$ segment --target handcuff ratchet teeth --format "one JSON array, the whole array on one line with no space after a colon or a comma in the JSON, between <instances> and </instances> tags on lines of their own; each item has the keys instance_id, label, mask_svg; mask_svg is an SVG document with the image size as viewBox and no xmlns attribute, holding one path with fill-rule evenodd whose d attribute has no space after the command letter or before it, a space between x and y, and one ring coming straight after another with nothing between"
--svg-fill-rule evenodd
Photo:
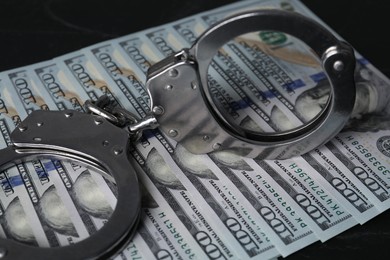
<instances>
[{"instance_id":1,"label":"handcuff ratchet teeth","mask_svg":"<svg viewBox=\"0 0 390 260\"><path fill-rule=\"evenodd\" d=\"M13 132L11 136L13 145L0 150L0 170L29 160L50 157L75 160L86 166L96 169L109 179L114 179L118 192L116 207L109 221L97 232L85 240L68 246L55 248L43 248L28 246L12 240L0 239L1 259L105 259L113 257L125 247L135 232L139 218L141 205L141 196L137 178L138 167L130 163L127 154L130 144L138 139L143 130L158 127L166 134L194 153L208 153L218 150L228 149L248 157L273 158L282 159L305 153L325 143L337 134L347 122L352 112L355 101L354 67L355 61L353 49L347 44L339 40L320 24L300 14L284 11L267 9L251 11L234 15L213 26L201 35L191 48L182 50L153 65L148 72L146 86L151 99L151 113L145 118L139 119L123 109L106 109L110 105L103 99L96 103L86 102L85 106L91 113L84 113L71 110L59 111L34 111ZM243 129L237 129L230 121L226 120L213 102L212 94L208 88L208 67L219 48L235 37L246 33L262 30L270 30L284 32L302 40L318 55L331 86L331 95L325 108L316 118L305 125L292 130L276 134L258 133Z\"/></svg>"}]
</instances>

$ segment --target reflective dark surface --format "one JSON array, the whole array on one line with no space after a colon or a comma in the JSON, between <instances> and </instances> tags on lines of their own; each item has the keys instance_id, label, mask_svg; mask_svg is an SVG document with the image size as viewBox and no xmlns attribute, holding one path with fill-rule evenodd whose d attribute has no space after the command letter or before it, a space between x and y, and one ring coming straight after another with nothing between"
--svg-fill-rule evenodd
<instances>
[{"instance_id":1,"label":"reflective dark surface","mask_svg":"<svg viewBox=\"0 0 390 260\"><path fill-rule=\"evenodd\" d=\"M1 15L0 20L0 71L34 63L45 60L106 40L179 19L183 17L233 2L229 0L167 1L137 1L115 0L105 1L97 0L93 1L89 0L78 1L72 0L2 0L0 4ZM390 70L388 48L390 44L387 34L389 20L387 1L381 0L338 1L334 0L322 1L302 0L312 11L349 42L366 58L390 78ZM356 226L324 243L317 242L291 255L288 259L366 259L370 257L374 259L388 259L390 255L388 244L390 237L390 211L386 211L368 222L361 226ZM153 7L153 10L145 10L146 6Z\"/></svg>"}]
</instances>

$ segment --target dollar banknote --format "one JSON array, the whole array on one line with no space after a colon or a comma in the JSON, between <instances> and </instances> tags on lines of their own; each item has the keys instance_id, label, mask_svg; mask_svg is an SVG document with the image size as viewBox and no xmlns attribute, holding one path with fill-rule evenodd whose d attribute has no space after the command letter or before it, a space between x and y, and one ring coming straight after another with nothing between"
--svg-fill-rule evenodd
<instances>
[{"instance_id":1,"label":"dollar banknote","mask_svg":"<svg viewBox=\"0 0 390 260\"><path fill-rule=\"evenodd\" d=\"M389 190L388 177L387 177L389 168L388 164L387 149L385 144L388 137L387 133L381 131L369 134L363 133L343 133L336 137L334 141L327 145L340 162L342 167L346 167L348 171L352 173L350 178L356 186L357 185L362 186L362 190L367 190L366 194L370 195L370 200L375 202L376 207L382 211L388 208Z\"/></svg>"}]
</instances>

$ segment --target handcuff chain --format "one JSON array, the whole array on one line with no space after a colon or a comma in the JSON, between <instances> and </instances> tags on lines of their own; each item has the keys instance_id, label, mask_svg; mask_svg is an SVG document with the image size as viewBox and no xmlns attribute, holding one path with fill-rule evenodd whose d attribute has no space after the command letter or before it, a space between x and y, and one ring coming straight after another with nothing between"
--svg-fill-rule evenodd
<instances>
[{"instance_id":1,"label":"handcuff chain","mask_svg":"<svg viewBox=\"0 0 390 260\"><path fill-rule=\"evenodd\" d=\"M127 127L130 137L131 141L138 141L142 135L143 130L148 129L153 129L158 127L157 121L153 115L149 115L144 118L139 118L135 115L127 110L114 104L107 95L103 95L95 101L88 100L84 102L85 111L100 116L106 119L113 124L121 128Z\"/></svg>"}]
</instances>

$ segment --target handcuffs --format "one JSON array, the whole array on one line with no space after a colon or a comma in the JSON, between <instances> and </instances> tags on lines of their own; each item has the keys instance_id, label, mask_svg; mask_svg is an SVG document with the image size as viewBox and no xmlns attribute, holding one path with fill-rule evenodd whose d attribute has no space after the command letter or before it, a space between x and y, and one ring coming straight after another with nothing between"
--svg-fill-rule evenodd
<instances>
[{"instance_id":1,"label":"handcuffs","mask_svg":"<svg viewBox=\"0 0 390 260\"><path fill-rule=\"evenodd\" d=\"M118 193L116 207L109 221L99 231L82 241L65 247L47 248L32 247L12 240L0 239L0 259L105 259L113 257L126 247L135 232L139 219L141 204L140 200L141 196L137 180L136 167L129 162L127 153L130 143L135 141L145 129L159 127L164 133L183 145L188 150L193 153L208 153L218 150L233 150L243 156L267 159L281 159L303 154L327 142L339 132L349 119L354 107L356 91L354 81L355 59L353 49L347 44L339 40L320 24L300 14L278 10L268 9L243 12L225 19L204 32L189 49L184 49L166 58L150 67L147 77L146 86L151 99L152 112L140 121L124 110L107 111L104 99L94 103L86 102L86 106L92 113L88 114L71 110L59 111L34 111L11 133L12 145L0 151L0 171L29 160L45 157L74 160L98 170L106 177L115 179ZM208 67L220 47L233 38L246 33L260 30L277 31L287 33L300 39L310 47L320 59L331 86L331 95L325 108L319 115L306 124L295 129L276 134L268 133L259 133L245 129L237 129L230 121L225 119L212 100L212 95L207 86Z\"/></svg>"}]
</instances>

